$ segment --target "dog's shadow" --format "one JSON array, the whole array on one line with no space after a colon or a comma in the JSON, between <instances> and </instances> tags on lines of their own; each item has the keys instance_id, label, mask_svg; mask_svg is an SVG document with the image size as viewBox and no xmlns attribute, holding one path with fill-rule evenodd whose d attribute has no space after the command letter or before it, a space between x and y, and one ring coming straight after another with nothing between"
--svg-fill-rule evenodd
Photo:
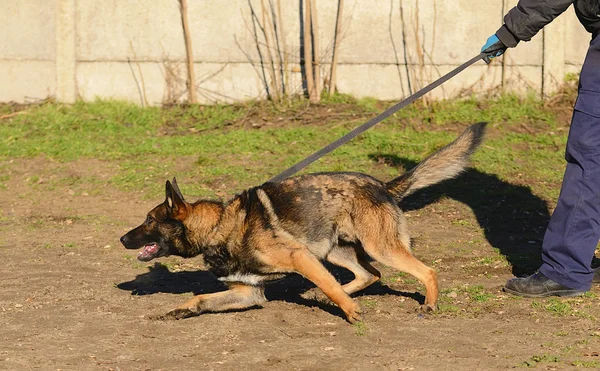
<instances>
[{"instance_id":1,"label":"dog's shadow","mask_svg":"<svg viewBox=\"0 0 600 371\"><path fill-rule=\"evenodd\" d=\"M131 292L131 295L150 295L158 293L182 294L191 292L195 295L217 292L225 290L226 286L215 278L212 274L206 271L189 271L171 272L166 266L158 262L148 268L148 272L140 274L133 280L118 284L117 288ZM283 278L266 284L265 295L268 301L283 301L311 307L317 307L334 315L344 317L342 312L339 308L328 301L321 299L316 296L310 295L315 286L312 282L297 274L290 274ZM365 295L392 295L401 296L412 299L421 304L424 304L424 296L417 292L405 292L396 290L377 282L352 296L359 297ZM354 278L351 272L339 267L326 263L327 268L339 282L346 283ZM175 306L182 303L173 303Z\"/></svg>"},{"instance_id":2,"label":"dog's shadow","mask_svg":"<svg viewBox=\"0 0 600 371\"><path fill-rule=\"evenodd\" d=\"M463 174L458 177L424 189L409 196L400 203L400 207L405 211L417 210L436 202L445 196L465 204L471 208L488 242L504 256L512 267L512 273L516 276L531 274L541 265L541 245L546 227L550 218L549 210L546 201L532 193L530 186L516 185L502 180L495 175L469 168ZM371 154L371 159L379 161L383 160L387 163L400 168L409 169L415 166L416 162L395 155L383 154Z\"/></svg>"}]
</instances>

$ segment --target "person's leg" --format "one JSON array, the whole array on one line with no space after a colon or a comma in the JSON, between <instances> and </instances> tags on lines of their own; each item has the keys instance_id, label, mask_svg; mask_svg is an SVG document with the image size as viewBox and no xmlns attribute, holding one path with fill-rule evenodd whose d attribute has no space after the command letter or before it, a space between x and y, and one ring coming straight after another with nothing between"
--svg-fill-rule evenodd
<instances>
[{"instance_id":1,"label":"person's leg","mask_svg":"<svg viewBox=\"0 0 600 371\"><path fill-rule=\"evenodd\" d=\"M507 283L506 291L523 296L574 295L589 290L595 273L590 266L600 235L600 37L596 37L591 43L581 72L578 96L573 115L565 156L567 165L558 202L545 234L542 246L542 265L538 273L525 279L513 279Z\"/></svg>"}]
</instances>

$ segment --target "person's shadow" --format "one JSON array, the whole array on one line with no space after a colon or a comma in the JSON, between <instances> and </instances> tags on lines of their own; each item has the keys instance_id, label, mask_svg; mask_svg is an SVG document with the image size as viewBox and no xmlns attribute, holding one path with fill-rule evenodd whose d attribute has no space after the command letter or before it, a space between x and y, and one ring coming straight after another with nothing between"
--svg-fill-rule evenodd
<instances>
[{"instance_id":1,"label":"person's shadow","mask_svg":"<svg viewBox=\"0 0 600 371\"><path fill-rule=\"evenodd\" d=\"M495 175L486 173L470 168L456 178L418 191L401 201L400 206L403 211L418 210L429 204L437 202L441 197L448 197L464 203L472 209L489 243L507 258L512 267L512 273L516 276L521 276L533 273L541 264L541 243L550 217L547 202L532 193L530 187L512 184L500 179ZM377 153L369 155L372 159L385 162L394 166L410 169L415 166L416 162L394 155Z\"/></svg>"}]
</instances>

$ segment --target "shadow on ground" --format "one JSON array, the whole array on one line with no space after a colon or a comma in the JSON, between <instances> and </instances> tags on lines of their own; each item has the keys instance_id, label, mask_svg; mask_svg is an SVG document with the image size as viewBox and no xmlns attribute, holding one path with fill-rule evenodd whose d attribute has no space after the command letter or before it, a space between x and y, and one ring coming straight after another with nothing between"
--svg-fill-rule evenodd
<instances>
[{"instance_id":1,"label":"shadow on ground","mask_svg":"<svg viewBox=\"0 0 600 371\"><path fill-rule=\"evenodd\" d=\"M481 172L474 169L469 169L459 177L419 191L403 200L400 205L404 211L417 210L436 202L443 197L447 197L463 203L470 207L473 211L490 244L497 249L505 256L512 267L512 273L517 276L521 276L533 273L541 264L541 244L550 216L546 201L533 194L530 188L526 186L512 184L499 179L497 176ZM373 154L369 157L378 160L384 159L388 164L406 169L414 167L417 163L395 155L383 154Z\"/></svg>"},{"instance_id":2,"label":"shadow on ground","mask_svg":"<svg viewBox=\"0 0 600 371\"><path fill-rule=\"evenodd\" d=\"M222 291L226 289L225 285L220 282L210 273L206 271L190 271L170 272L167 266L158 262L148 268L148 272L137 275L135 279L116 285L121 290L130 291L132 295L148 295L159 293L181 294L191 292L196 295ZM290 274L282 279L268 283L265 290L265 296L270 301L283 301L311 307L317 307L334 315L345 318L344 314L338 307L326 300L321 299L314 295L311 289L315 287L310 281L297 274ZM368 295L390 295L401 296L415 300L420 304L424 303L424 296L417 292L407 292L395 290L378 282L352 296L357 297ZM326 266L339 282L346 283L353 279L352 273L344 269L327 263ZM318 294L317 290L314 294Z\"/></svg>"}]
</instances>

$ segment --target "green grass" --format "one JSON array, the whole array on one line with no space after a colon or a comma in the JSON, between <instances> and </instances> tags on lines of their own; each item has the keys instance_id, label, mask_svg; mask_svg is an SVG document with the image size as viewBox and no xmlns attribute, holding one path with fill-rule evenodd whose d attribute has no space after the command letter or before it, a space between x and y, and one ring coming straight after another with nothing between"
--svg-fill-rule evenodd
<instances>
[{"instance_id":1,"label":"green grass","mask_svg":"<svg viewBox=\"0 0 600 371\"><path fill-rule=\"evenodd\" d=\"M570 304L564 300L556 298L550 298L545 306L546 310L556 316L567 316L573 314L573 310Z\"/></svg>"},{"instance_id":2,"label":"green grass","mask_svg":"<svg viewBox=\"0 0 600 371\"><path fill-rule=\"evenodd\" d=\"M573 366L578 367L589 368L596 369L600 369L600 361L594 360L586 361L580 360L576 360L571 363Z\"/></svg>"},{"instance_id":3,"label":"green grass","mask_svg":"<svg viewBox=\"0 0 600 371\"><path fill-rule=\"evenodd\" d=\"M469 298L471 300L475 302L482 303L487 302L491 298L495 296L491 293L487 292L483 286L479 285L464 285L451 288L446 288L441 290L442 300L450 300L447 297L448 294L454 292L458 295L462 294L466 294Z\"/></svg>"},{"instance_id":4,"label":"green grass","mask_svg":"<svg viewBox=\"0 0 600 371\"><path fill-rule=\"evenodd\" d=\"M75 249L80 247L77 243L71 242L69 243L67 243L63 244L63 247L69 249Z\"/></svg>"},{"instance_id":5,"label":"green grass","mask_svg":"<svg viewBox=\"0 0 600 371\"><path fill-rule=\"evenodd\" d=\"M461 308L455 305L444 303L438 303L438 309L435 314L453 314L455 315L461 312Z\"/></svg>"},{"instance_id":6,"label":"green grass","mask_svg":"<svg viewBox=\"0 0 600 371\"><path fill-rule=\"evenodd\" d=\"M553 297L546 299L537 300L535 299L531 300L530 305L532 309L534 309L535 313L540 313L545 312L556 317L565 317L572 316L582 318L594 319L594 317L589 314L590 305L595 305L596 295L592 294L590 295L586 295L576 298L559 298Z\"/></svg>"},{"instance_id":7,"label":"green grass","mask_svg":"<svg viewBox=\"0 0 600 371\"><path fill-rule=\"evenodd\" d=\"M124 190L142 190L147 197L157 198L162 192L165 179L174 176L184 178L181 183L184 193L196 196L215 196L215 182L235 187L227 191L234 192L261 183L359 125L363 119L347 124L347 114L318 125L289 125L251 129L244 128L242 123L260 120L262 116L271 121L281 117L291 117L307 107L306 101L292 101L288 107L260 104L143 108L124 102L99 100L91 103L79 102L73 105L50 103L26 108L28 113L4 120L0 126L0 160L46 156L60 163L90 158L119 164L109 183ZM387 180L403 170L396 167L406 162L417 162L433 151L452 141L460 128L479 121L489 121L489 134L484 146L473 156L473 166L480 172L504 180L522 179L524 183L537 180L536 193L551 200L557 196L562 175L564 146L566 141L566 130L561 130L557 118L533 97L523 98L507 95L485 100L470 98L464 100L434 102L427 106L413 104L310 166L306 171L357 171L366 172ZM393 103L357 98L336 94L324 98L323 103L312 108L323 114L329 109L339 113L357 113L368 119ZM101 179L66 177L40 185L46 187L68 184L101 183ZM377 166L378 158L391 159L394 166ZM544 129L529 133L520 129L524 125ZM39 180L32 177L28 182L35 183Z\"/></svg>"},{"instance_id":8,"label":"green grass","mask_svg":"<svg viewBox=\"0 0 600 371\"><path fill-rule=\"evenodd\" d=\"M367 328L366 324L362 321L358 321L353 324L355 331L356 336L365 336L367 333Z\"/></svg>"},{"instance_id":9,"label":"green grass","mask_svg":"<svg viewBox=\"0 0 600 371\"><path fill-rule=\"evenodd\" d=\"M470 299L476 302L485 302L489 300L490 298L494 296L493 294L485 292L485 291L484 287L480 285L475 285L477 286L469 286L465 288L466 293L469 295Z\"/></svg>"},{"instance_id":10,"label":"green grass","mask_svg":"<svg viewBox=\"0 0 600 371\"><path fill-rule=\"evenodd\" d=\"M367 309L372 309L376 307L377 306L377 302L376 300L368 299L364 299L360 301L363 307L364 307Z\"/></svg>"},{"instance_id":11,"label":"green grass","mask_svg":"<svg viewBox=\"0 0 600 371\"><path fill-rule=\"evenodd\" d=\"M543 354L541 355L535 355L531 357L527 360L522 363L521 366L531 368L535 368L538 364L543 363L556 363L560 362L560 358L558 356L547 354Z\"/></svg>"}]
</instances>

